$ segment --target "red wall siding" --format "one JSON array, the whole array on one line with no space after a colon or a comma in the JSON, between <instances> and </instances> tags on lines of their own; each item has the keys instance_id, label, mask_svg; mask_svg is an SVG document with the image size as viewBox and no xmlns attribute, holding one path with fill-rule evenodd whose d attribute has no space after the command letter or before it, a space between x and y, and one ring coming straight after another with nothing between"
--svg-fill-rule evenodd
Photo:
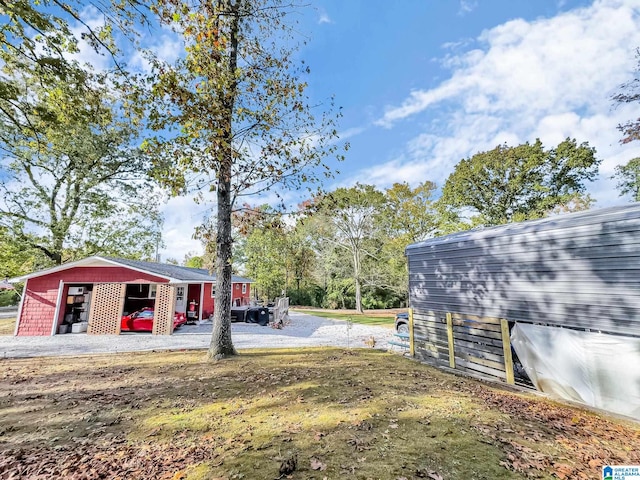
<instances>
[{"instance_id":1,"label":"red wall siding","mask_svg":"<svg viewBox=\"0 0 640 480\"><path fill-rule=\"evenodd\" d=\"M237 305L239 300L240 305L248 305L250 301L250 284L246 282L246 291L243 295L242 291L242 287L243 283L234 283L232 289L233 287L233 292L232 296L233 300L233 305Z\"/></svg>"},{"instance_id":2,"label":"red wall siding","mask_svg":"<svg viewBox=\"0 0 640 480\"><path fill-rule=\"evenodd\" d=\"M17 334L23 336L50 335L53 327L60 279L67 283L167 283L166 279L142 273L122 267L77 267L30 279L26 282L26 288ZM56 322L60 321L59 317Z\"/></svg>"},{"instance_id":3,"label":"red wall siding","mask_svg":"<svg viewBox=\"0 0 640 480\"><path fill-rule=\"evenodd\" d=\"M61 279L66 283L169 283L166 279L152 275L147 274L123 267L77 267L70 269L44 276L39 278L55 277L56 284Z\"/></svg>"},{"instance_id":4,"label":"red wall siding","mask_svg":"<svg viewBox=\"0 0 640 480\"><path fill-rule=\"evenodd\" d=\"M213 313L214 309L214 300L211 296L212 284L210 283L205 283L204 286L203 303L202 318L206 320Z\"/></svg>"},{"instance_id":5,"label":"red wall siding","mask_svg":"<svg viewBox=\"0 0 640 480\"><path fill-rule=\"evenodd\" d=\"M17 334L23 336L27 336L50 335L56 307L56 302L58 294L59 281L53 282L47 280L43 281L39 278L28 279L26 284L25 293Z\"/></svg>"},{"instance_id":6,"label":"red wall siding","mask_svg":"<svg viewBox=\"0 0 640 480\"><path fill-rule=\"evenodd\" d=\"M238 299L240 300L240 305L248 305L250 300L250 284L247 282L246 293L242 295L242 283L232 283L232 293L233 305L235 306ZM203 319L205 319L214 312L215 303L215 299L211 298L211 292L212 284L208 283L204 285L203 312Z\"/></svg>"}]
</instances>

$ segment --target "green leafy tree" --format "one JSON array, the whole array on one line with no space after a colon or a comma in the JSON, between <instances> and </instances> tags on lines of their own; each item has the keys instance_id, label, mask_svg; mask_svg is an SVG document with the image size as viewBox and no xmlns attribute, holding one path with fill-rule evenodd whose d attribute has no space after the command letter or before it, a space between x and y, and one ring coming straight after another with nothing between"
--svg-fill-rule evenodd
<instances>
[{"instance_id":1,"label":"green leafy tree","mask_svg":"<svg viewBox=\"0 0 640 480\"><path fill-rule=\"evenodd\" d=\"M331 175L331 168L323 162L337 150L333 113L311 103L305 93L308 67L294 58L294 51L285 44L295 44L294 29L285 22L291 4L280 0L215 0L189 1L159 0L154 9L162 22L183 35L187 55L172 66L156 61L152 78L154 95L149 116L151 128L166 134L150 140L147 147L164 154L156 172L177 194L196 190L204 200L209 192L215 192L216 208L216 300L215 319L209 358L222 358L236 353L231 339L230 314L232 260L232 213L238 198L268 191L279 192L287 188L307 188L321 178Z\"/></svg>"},{"instance_id":2,"label":"green leafy tree","mask_svg":"<svg viewBox=\"0 0 640 480\"><path fill-rule=\"evenodd\" d=\"M616 166L613 178L618 180L617 187L619 190L621 196L631 194L632 200L636 202L640 201L640 158L633 158L624 165L620 165Z\"/></svg>"},{"instance_id":3,"label":"green leafy tree","mask_svg":"<svg viewBox=\"0 0 640 480\"><path fill-rule=\"evenodd\" d=\"M407 270L405 252L407 245L444 233L449 233L434 197L437 188L434 182L426 181L412 188L408 183L396 183L384 191L385 200L381 215L377 217L381 223L381 227L385 233L384 240L380 257L381 261L375 263L375 275L369 283L380 289L385 289L391 291L399 301L406 301L407 291Z\"/></svg>"},{"instance_id":4,"label":"green leafy tree","mask_svg":"<svg viewBox=\"0 0 640 480\"><path fill-rule=\"evenodd\" d=\"M312 295L302 295L301 286L310 286L315 256L303 225L300 221L295 225L290 225L285 222L282 214L267 205L252 207L245 203L242 212L236 212L233 217L234 229L237 233L234 251L234 264L240 263L242 271L256 281L255 290L261 292L269 301L284 292L289 295L293 292L296 301Z\"/></svg>"},{"instance_id":5,"label":"green leafy tree","mask_svg":"<svg viewBox=\"0 0 640 480\"><path fill-rule=\"evenodd\" d=\"M409 243L416 242L433 236L439 231L439 222L438 213L435 207L434 195L437 187L434 182L426 181L413 188L407 183L396 183L385 191L384 223L390 234Z\"/></svg>"},{"instance_id":6,"label":"green leafy tree","mask_svg":"<svg viewBox=\"0 0 640 480\"><path fill-rule=\"evenodd\" d=\"M595 158L595 150L586 143L577 145L575 140L567 139L554 148L546 151L539 139L533 144L526 143L515 147L501 145L490 151L479 153L458 163L444 185L441 204L456 209L470 209L481 216L474 221L487 225L497 225L515 221L539 218L549 214L559 205L584 207L585 202L574 201L585 194L585 182L596 178L601 160Z\"/></svg>"},{"instance_id":7,"label":"green leafy tree","mask_svg":"<svg viewBox=\"0 0 640 480\"><path fill-rule=\"evenodd\" d=\"M355 308L358 313L363 313L362 298L362 287L365 280L366 263L371 260L378 261L378 255L381 245L381 231L378 216L385 202L383 194L372 186L359 184L350 188L340 188L322 198L319 205L320 215L316 216L316 224L320 237L325 241L347 253L352 270L352 277L355 293Z\"/></svg>"},{"instance_id":8,"label":"green leafy tree","mask_svg":"<svg viewBox=\"0 0 640 480\"><path fill-rule=\"evenodd\" d=\"M26 274L45 267L49 265L48 260L41 252L35 251L24 247L24 243L13 236L9 230L5 227L0 227L0 281L9 278ZM13 305L19 301L19 292L22 287L21 285L15 285L16 290L0 291L0 306Z\"/></svg>"},{"instance_id":9,"label":"green leafy tree","mask_svg":"<svg viewBox=\"0 0 640 480\"><path fill-rule=\"evenodd\" d=\"M285 225L280 214L268 205L255 207L245 204L242 210L237 212L233 216L233 223L236 234L234 253L234 259L241 258L243 272L255 281L254 290L268 301L280 295L282 291L286 290L287 274L287 241L290 228Z\"/></svg>"},{"instance_id":10,"label":"green leafy tree","mask_svg":"<svg viewBox=\"0 0 640 480\"><path fill-rule=\"evenodd\" d=\"M246 261L245 266L246 272L256 283L257 292L262 292L267 299L272 299L280 295L285 288L287 271L286 266L286 240L285 233L281 227L270 226L263 229L256 229L248 235L245 247Z\"/></svg>"},{"instance_id":11,"label":"green leafy tree","mask_svg":"<svg viewBox=\"0 0 640 480\"><path fill-rule=\"evenodd\" d=\"M204 269L206 268L205 263L204 256L198 255L192 252L188 252L185 256L183 263L184 266L191 268Z\"/></svg>"},{"instance_id":12,"label":"green leafy tree","mask_svg":"<svg viewBox=\"0 0 640 480\"><path fill-rule=\"evenodd\" d=\"M148 255L150 236L157 237L159 221L152 194L141 185L124 185L125 177L132 173L133 181L140 181L141 155L127 143L132 140L135 123L140 118L132 118L133 125L126 126L113 117L113 102L123 108L121 112L136 112L123 93L115 97L108 91L115 86L125 93L131 89L131 80L119 63L115 37L135 42L137 26L146 22L146 7L136 0L90 1L17 0L0 3L0 13L5 21L0 31L0 159L0 222L24 248L35 248L53 263L95 253L138 257ZM75 58L82 38L95 52L109 56L113 70L102 75L94 74L91 65L81 65ZM144 191L151 209L137 201ZM85 17L98 13L102 21L97 23Z\"/></svg>"},{"instance_id":13,"label":"green leafy tree","mask_svg":"<svg viewBox=\"0 0 640 480\"><path fill-rule=\"evenodd\" d=\"M150 163L141 150L131 146L137 136L135 124L117 112L118 97L111 94L104 75L87 76L84 83L40 83L40 77L24 76L20 103L30 105L29 113L22 117L33 128L25 128L10 122L0 123L0 148L2 152L0 163L0 224L26 245L42 252L56 265L66 260L97 253L133 257L151 257L159 240L161 220L157 208L160 200L154 192L146 174Z\"/></svg>"},{"instance_id":14,"label":"green leafy tree","mask_svg":"<svg viewBox=\"0 0 640 480\"><path fill-rule=\"evenodd\" d=\"M70 84L83 84L92 70L90 66L80 65L73 57L79 51L79 42L81 38L97 53L108 55L119 77L127 74L118 61L120 52L115 43L116 32L121 41L126 39L135 46L139 26L148 24L147 7L137 0L88 1L76 0L61 1L57 0L44 0L35 2L30 0L0 1L0 13L4 21L0 33L0 120L22 130L29 130L32 137L38 135L37 126L29 121L38 108L23 95L25 86L23 76L37 79L41 87L53 87L59 83ZM84 109L69 109L65 114L79 118L85 114ZM99 14L103 22L90 21L83 16L91 12ZM113 75L111 81L124 88L128 83Z\"/></svg>"},{"instance_id":15,"label":"green leafy tree","mask_svg":"<svg viewBox=\"0 0 640 480\"><path fill-rule=\"evenodd\" d=\"M287 288L292 284L289 282L294 282L296 292L300 295L301 287L309 283L315 262L315 254L312 248L310 240L305 234L303 230L296 225L286 236L286 257L287 279Z\"/></svg>"}]
</instances>

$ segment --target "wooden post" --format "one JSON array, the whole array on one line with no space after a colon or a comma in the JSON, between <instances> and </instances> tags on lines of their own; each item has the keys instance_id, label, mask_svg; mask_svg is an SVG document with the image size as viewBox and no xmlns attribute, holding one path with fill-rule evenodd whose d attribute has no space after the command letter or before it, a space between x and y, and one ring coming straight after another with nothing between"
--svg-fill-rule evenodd
<instances>
[{"instance_id":1,"label":"wooden post","mask_svg":"<svg viewBox=\"0 0 640 480\"><path fill-rule=\"evenodd\" d=\"M453 333L452 316L450 312L446 312L447 331L449 351L449 363L451 368L455 368L455 361L454 340Z\"/></svg>"},{"instance_id":2,"label":"wooden post","mask_svg":"<svg viewBox=\"0 0 640 480\"><path fill-rule=\"evenodd\" d=\"M505 319L500 319L502 339L503 345L504 361L506 374L506 382L512 385L515 383L514 378L513 366L513 362L511 350L509 330L508 321Z\"/></svg>"},{"instance_id":3,"label":"wooden post","mask_svg":"<svg viewBox=\"0 0 640 480\"><path fill-rule=\"evenodd\" d=\"M410 356L413 357L415 356L415 352L414 331L414 326L413 309L409 307L408 311L409 323L409 336L410 352Z\"/></svg>"}]
</instances>

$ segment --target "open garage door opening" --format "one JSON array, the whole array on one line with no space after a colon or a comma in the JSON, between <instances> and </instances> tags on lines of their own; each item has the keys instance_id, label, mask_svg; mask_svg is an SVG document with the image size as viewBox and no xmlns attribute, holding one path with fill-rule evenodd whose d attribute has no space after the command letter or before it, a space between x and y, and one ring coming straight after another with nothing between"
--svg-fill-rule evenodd
<instances>
[{"instance_id":1,"label":"open garage door opening","mask_svg":"<svg viewBox=\"0 0 640 480\"><path fill-rule=\"evenodd\" d=\"M179 293L184 290L181 286L177 288L166 284L127 284L120 329L120 333L138 333L170 334L186 322L186 316L184 310L176 312L176 303L180 301L176 297L176 291Z\"/></svg>"},{"instance_id":2,"label":"open garage door opening","mask_svg":"<svg viewBox=\"0 0 640 480\"><path fill-rule=\"evenodd\" d=\"M215 306L215 275L205 269L193 268L170 264L111 257L92 256L7 280L9 284L24 283L23 294L18 310L15 332L15 336L38 336L65 333L80 333L84 331L91 335L116 335L122 332L150 332L157 335L170 335L187 320L196 326L211 319ZM233 275L232 279L233 303L235 307L248 305L251 297L251 280Z\"/></svg>"}]
</instances>

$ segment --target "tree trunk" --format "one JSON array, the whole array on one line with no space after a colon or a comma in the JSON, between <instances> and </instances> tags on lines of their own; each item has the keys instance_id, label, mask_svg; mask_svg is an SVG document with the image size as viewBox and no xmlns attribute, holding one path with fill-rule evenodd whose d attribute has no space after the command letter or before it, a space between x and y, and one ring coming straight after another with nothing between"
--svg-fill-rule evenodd
<instances>
[{"instance_id":1,"label":"tree trunk","mask_svg":"<svg viewBox=\"0 0 640 480\"><path fill-rule=\"evenodd\" d=\"M213 333L208 354L209 359L219 359L237 354L233 345L231 335L231 300L232 286L231 279L232 269L231 202L230 180L231 170L231 157L228 161L224 161L220 171L221 177L218 183L217 198L218 202L217 237L216 282L216 292Z\"/></svg>"},{"instance_id":2,"label":"tree trunk","mask_svg":"<svg viewBox=\"0 0 640 480\"><path fill-rule=\"evenodd\" d=\"M353 249L354 272L355 290L355 302L356 312L362 314L363 312L362 304L361 283L360 278L361 270L360 257L359 246L354 244Z\"/></svg>"},{"instance_id":3,"label":"tree trunk","mask_svg":"<svg viewBox=\"0 0 640 480\"><path fill-rule=\"evenodd\" d=\"M217 360L230 356L237 355L231 338L232 250L231 218L232 210L232 200L231 183L233 159L233 139L232 124L237 83L235 79L235 73L237 66L237 55L239 26L238 3L232 5L230 1L226 0L223 11L228 12L231 18L229 27L230 43L229 61L227 74L229 79L229 84L225 90L221 91L224 115L220 122L223 126L223 134L224 140L221 144L222 152L217 152L219 165L217 183L217 229L216 242L217 246L216 267L216 293L214 317L214 324L208 358Z\"/></svg>"},{"instance_id":4,"label":"tree trunk","mask_svg":"<svg viewBox=\"0 0 640 480\"><path fill-rule=\"evenodd\" d=\"M54 242L53 247L52 254L50 258L54 261L56 265L62 265L62 256L64 240L61 238L54 236Z\"/></svg>"},{"instance_id":5,"label":"tree trunk","mask_svg":"<svg viewBox=\"0 0 640 480\"><path fill-rule=\"evenodd\" d=\"M363 313L362 302L361 288L360 279L356 277L355 282L355 292L356 312L361 314Z\"/></svg>"}]
</instances>

